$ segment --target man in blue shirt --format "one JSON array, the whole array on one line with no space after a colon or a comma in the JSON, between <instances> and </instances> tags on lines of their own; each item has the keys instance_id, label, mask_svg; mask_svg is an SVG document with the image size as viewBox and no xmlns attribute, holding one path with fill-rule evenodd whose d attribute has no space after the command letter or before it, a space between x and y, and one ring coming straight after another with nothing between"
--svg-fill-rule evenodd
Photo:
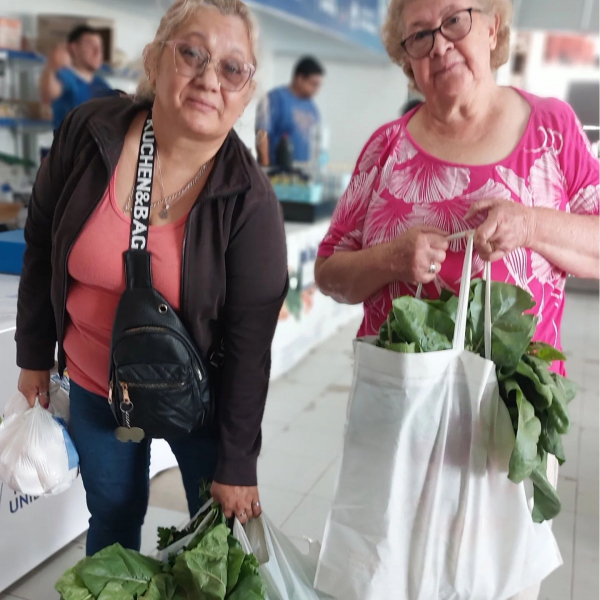
<instances>
[{"instance_id":1,"label":"man in blue shirt","mask_svg":"<svg viewBox=\"0 0 600 600\"><path fill-rule=\"evenodd\" d=\"M297 64L294 70L293 79L290 85L273 89L259 105L257 112L256 127L257 152L259 163L264 166L274 165L276 161L276 149L282 138L287 138L291 146L293 161L306 162L314 158L312 152L318 152L317 146L320 126L320 114L313 99L321 87L325 71L321 64L311 57L304 57Z\"/></svg>"},{"instance_id":2,"label":"man in blue shirt","mask_svg":"<svg viewBox=\"0 0 600 600\"><path fill-rule=\"evenodd\" d=\"M52 106L54 129L58 128L64 118L71 110L90 99L110 95L114 92L104 80L96 74L103 63L103 41L99 32L88 26L79 26L70 33L66 44L55 48L48 58L47 64L40 78L40 94L43 102Z\"/></svg>"}]
</instances>

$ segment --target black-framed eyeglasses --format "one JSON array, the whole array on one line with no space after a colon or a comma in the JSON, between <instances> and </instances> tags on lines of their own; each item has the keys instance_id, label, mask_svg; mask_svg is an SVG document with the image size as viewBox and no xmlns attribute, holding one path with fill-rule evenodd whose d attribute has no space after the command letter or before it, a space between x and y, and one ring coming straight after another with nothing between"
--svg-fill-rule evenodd
<instances>
[{"instance_id":1,"label":"black-framed eyeglasses","mask_svg":"<svg viewBox=\"0 0 600 600\"><path fill-rule=\"evenodd\" d=\"M404 49L410 57L417 59L423 58L429 54L433 48L435 43L435 36L439 31L448 41L459 41L468 35L472 28L472 12L483 12L476 8L470 8L457 11L443 21L440 27L430 30L421 30L407 37L401 44Z\"/></svg>"},{"instance_id":2,"label":"black-framed eyeglasses","mask_svg":"<svg viewBox=\"0 0 600 600\"><path fill-rule=\"evenodd\" d=\"M235 92L242 90L254 75L255 66L242 60L236 56L232 56L216 58L212 57L208 51L201 46L189 43L183 40L171 40L164 43L173 46L174 59L176 72L186 77L199 77L203 75L208 65L214 60L215 68L220 87L225 90Z\"/></svg>"}]
</instances>

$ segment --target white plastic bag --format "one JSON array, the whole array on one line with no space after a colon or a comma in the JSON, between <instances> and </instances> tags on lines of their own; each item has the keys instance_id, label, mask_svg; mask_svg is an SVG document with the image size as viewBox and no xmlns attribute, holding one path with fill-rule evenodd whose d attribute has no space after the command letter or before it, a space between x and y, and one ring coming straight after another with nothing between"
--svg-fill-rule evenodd
<instances>
[{"instance_id":1,"label":"white plastic bag","mask_svg":"<svg viewBox=\"0 0 600 600\"><path fill-rule=\"evenodd\" d=\"M244 528L236 518L234 525L233 534L240 542L245 552L254 554L259 562L259 572L267 590L267 600L323 600L331 597L315 591L313 583L316 571L318 554L303 555L297 547L282 533L275 527L263 513L261 517L249 520Z\"/></svg>"},{"instance_id":2,"label":"white plastic bag","mask_svg":"<svg viewBox=\"0 0 600 600\"><path fill-rule=\"evenodd\" d=\"M297 547L269 521L263 514L260 518L250 519L244 527L238 519L234 519L233 535L240 543L246 554L253 553L259 564L259 571L267 589L267 600L326 600L331 597L317 592L313 585L320 547L316 544L310 544L311 553L303 555ZM211 512L207 512L213 503L211 498L199 510L194 517L179 529L186 529L204 513L208 513L190 534L162 550L155 550L153 557L163 562L167 562L170 556L178 554L187 546L198 533L210 526L214 516Z\"/></svg>"},{"instance_id":3,"label":"white plastic bag","mask_svg":"<svg viewBox=\"0 0 600 600\"><path fill-rule=\"evenodd\" d=\"M69 416L69 400L65 385L55 376L50 385L50 406L45 410L36 399L35 407L30 408L24 396L19 393L9 400L0 427L0 479L15 491L32 496L51 495L59 494L69 488L78 475L79 469L79 457L67 430L67 424Z\"/></svg>"},{"instance_id":4,"label":"white plastic bag","mask_svg":"<svg viewBox=\"0 0 600 600\"><path fill-rule=\"evenodd\" d=\"M344 600L504 600L542 580L561 564L560 554L548 524L533 523L524 484L516 485L507 478L509 458L514 446L514 433L507 408L500 397L494 363L464 349L473 242L470 237L465 260L454 343L452 350L419 354L400 354L358 341L341 473L333 506L327 524L315 583L317 588ZM491 333L489 302L486 319L487 349Z\"/></svg>"}]
</instances>

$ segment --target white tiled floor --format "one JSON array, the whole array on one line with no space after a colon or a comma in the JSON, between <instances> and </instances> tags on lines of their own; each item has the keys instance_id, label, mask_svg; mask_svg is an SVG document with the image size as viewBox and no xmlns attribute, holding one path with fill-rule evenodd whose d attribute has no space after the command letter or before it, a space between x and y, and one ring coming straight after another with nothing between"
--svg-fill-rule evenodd
<instances>
[{"instance_id":1,"label":"white tiled floor","mask_svg":"<svg viewBox=\"0 0 600 600\"><path fill-rule=\"evenodd\" d=\"M320 540L333 494L342 448L345 412L351 381L351 343L357 324L353 323L321 347L292 372L271 386L264 423L264 444L259 466L260 485L263 507L277 525L305 550L304 535ZM564 504L563 512L554 522L554 530L566 564L543 584L540 600L597 600L599 596L598 562L599 402L599 349L598 296L570 293L563 326L564 345L569 357L569 373L580 385L580 394L572 406L573 427L564 444L568 461L561 470L559 491ZM185 502L179 473L175 470L160 474L152 483L151 508L144 531L144 550L150 550L155 542L156 525L180 524L185 518ZM53 582L83 555L82 540L78 540L4 595L0 594L0 599L45 600L56 597L51 591Z\"/></svg>"}]
</instances>

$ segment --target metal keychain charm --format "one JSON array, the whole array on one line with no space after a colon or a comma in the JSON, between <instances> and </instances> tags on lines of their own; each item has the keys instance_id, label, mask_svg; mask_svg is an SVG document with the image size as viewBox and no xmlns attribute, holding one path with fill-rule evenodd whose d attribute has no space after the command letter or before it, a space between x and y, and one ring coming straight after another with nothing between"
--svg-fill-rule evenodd
<instances>
[{"instance_id":1,"label":"metal keychain charm","mask_svg":"<svg viewBox=\"0 0 600 600\"><path fill-rule=\"evenodd\" d=\"M130 442L135 443L140 443L145 437L145 433L143 429L136 427L129 428L125 427L118 427L115 431L115 435L117 439L121 442L126 443Z\"/></svg>"}]
</instances>

